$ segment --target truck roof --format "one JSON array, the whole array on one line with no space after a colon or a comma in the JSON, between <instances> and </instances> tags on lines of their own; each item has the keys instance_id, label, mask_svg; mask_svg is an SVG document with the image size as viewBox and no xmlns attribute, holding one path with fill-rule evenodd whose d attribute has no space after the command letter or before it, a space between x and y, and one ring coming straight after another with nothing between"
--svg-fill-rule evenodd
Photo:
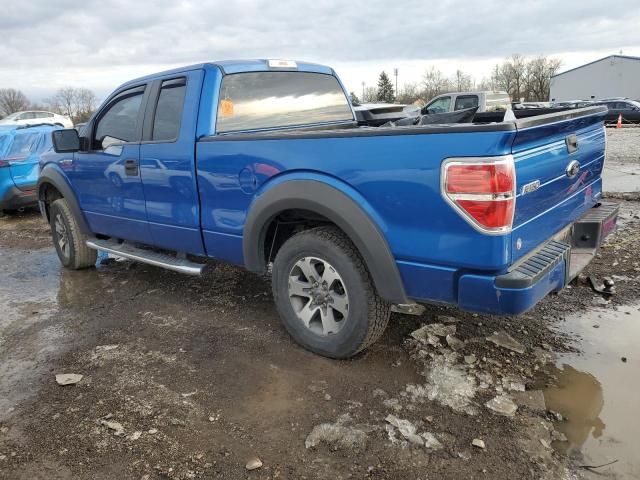
<instances>
[{"instance_id":1,"label":"truck roof","mask_svg":"<svg viewBox=\"0 0 640 480\"><path fill-rule=\"evenodd\" d=\"M296 64L297 68L273 68L269 66L269 59L239 59L235 60L224 60L200 63L163 71L144 76L126 82L120 87L163 76L173 74L177 74L193 70L217 68L221 70L226 74L274 70L279 71L285 70L328 74L333 76L334 70L330 67L313 63L293 60Z\"/></svg>"}]
</instances>

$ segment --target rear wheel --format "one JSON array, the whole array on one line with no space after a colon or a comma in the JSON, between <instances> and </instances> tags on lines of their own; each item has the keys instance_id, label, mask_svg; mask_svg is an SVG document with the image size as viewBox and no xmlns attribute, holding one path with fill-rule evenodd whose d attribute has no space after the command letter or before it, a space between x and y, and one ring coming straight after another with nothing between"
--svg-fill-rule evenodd
<instances>
[{"instance_id":1,"label":"rear wheel","mask_svg":"<svg viewBox=\"0 0 640 480\"><path fill-rule=\"evenodd\" d=\"M356 354L377 341L386 328L390 314L390 304L379 297L366 267L357 249L341 231L333 227L320 227L299 233L287 240L278 252L273 265L272 285L275 302L285 327L296 341L313 352L332 358L347 358Z\"/></svg>"},{"instance_id":2,"label":"rear wheel","mask_svg":"<svg viewBox=\"0 0 640 480\"><path fill-rule=\"evenodd\" d=\"M86 242L88 238L80 229L78 224L65 199L54 200L50 207L50 223L54 245L59 258L64 267L75 270L87 268L95 265L97 258L97 251L93 250L86 246Z\"/></svg>"}]
</instances>

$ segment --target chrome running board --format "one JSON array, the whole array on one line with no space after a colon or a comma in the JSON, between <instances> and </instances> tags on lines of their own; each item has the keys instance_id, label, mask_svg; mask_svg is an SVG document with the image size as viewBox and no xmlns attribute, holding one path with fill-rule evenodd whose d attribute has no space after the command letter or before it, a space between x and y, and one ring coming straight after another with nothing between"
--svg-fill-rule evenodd
<instances>
[{"instance_id":1,"label":"chrome running board","mask_svg":"<svg viewBox=\"0 0 640 480\"><path fill-rule=\"evenodd\" d=\"M104 240L93 238L86 241L86 245L90 248L107 252L116 256L163 268L188 275L197 276L202 275L204 268L207 265L193 262L185 258L179 258L163 253L139 248L127 243L121 243L111 240Z\"/></svg>"}]
</instances>

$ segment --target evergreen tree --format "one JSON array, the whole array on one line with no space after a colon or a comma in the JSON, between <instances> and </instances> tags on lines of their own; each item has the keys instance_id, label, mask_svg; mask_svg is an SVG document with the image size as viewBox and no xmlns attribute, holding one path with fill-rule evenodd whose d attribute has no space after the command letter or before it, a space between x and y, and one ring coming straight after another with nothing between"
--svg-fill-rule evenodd
<instances>
[{"instance_id":1,"label":"evergreen tree","mask_svg":"<svg viewBox=\"0 0 640 480\"><path fill-rule=\"evenodd\" d=\"M352 91L350 92L350 96L352 104L359 104L361 103L359 99L356 94Z\"/></svg>"},{"instance_id":2,"label":"evergreen tree","mask_svg":"<svg viewBox=\"0 0 640 480\"><path fill-rule=\"evenodd\" d=\"M394 87L385 71L382 71L379 77L378 83L377 98L378 101L389 103L393 103L395 99L394 91Z\"/></svg>"}]
</instances>

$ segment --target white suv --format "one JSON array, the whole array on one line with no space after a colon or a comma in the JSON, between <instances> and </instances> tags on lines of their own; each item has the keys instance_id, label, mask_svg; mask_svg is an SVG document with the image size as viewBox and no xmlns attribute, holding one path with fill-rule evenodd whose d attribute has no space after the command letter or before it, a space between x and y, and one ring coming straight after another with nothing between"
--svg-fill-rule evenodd
<instances>
[{"instance_id":1,"label":"white suv","mask_svg":"<svg viewBox=\"0 0 640 480\"><path fill-rule=\"evenodd\" d=\"M15 112L0 120L0 124L16 124L23 125L27 124L31 125L38 124L43 124L58 125L67 128L73 128L73 122L68 117L50 112L44 111L23 111L21 112Z\"/></svg>"}]
</instances>

